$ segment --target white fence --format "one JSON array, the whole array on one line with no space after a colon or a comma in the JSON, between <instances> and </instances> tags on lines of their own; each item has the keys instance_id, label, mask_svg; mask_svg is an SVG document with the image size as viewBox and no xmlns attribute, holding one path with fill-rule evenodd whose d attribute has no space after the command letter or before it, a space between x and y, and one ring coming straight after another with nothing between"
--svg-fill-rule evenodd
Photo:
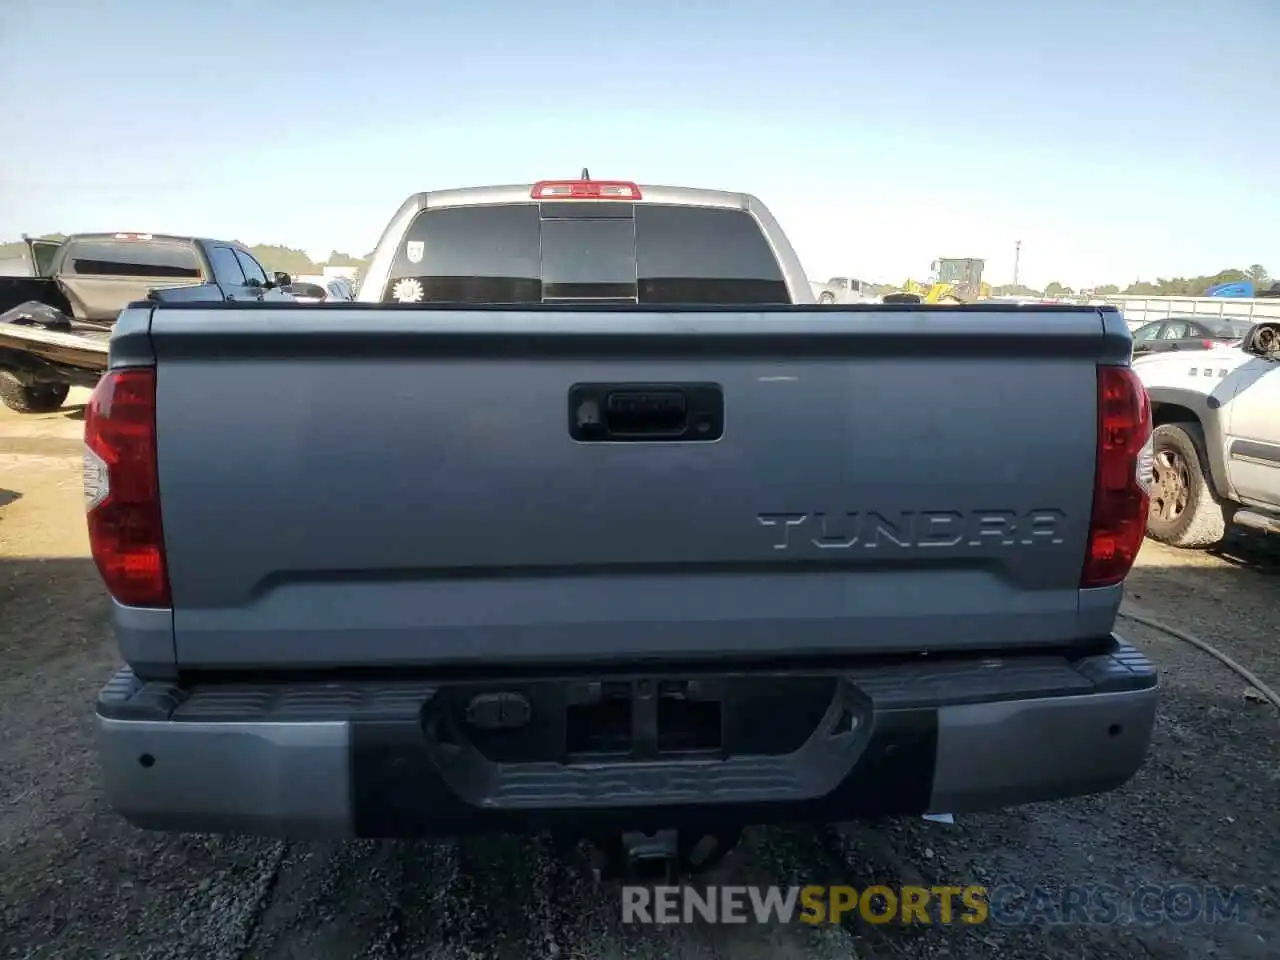
<instances>
[{"instance_id":1,"label":"white fence","mask_svg":"<svg viewBox=\"0 0 1280 960\"><path fill-rule=\"evenodd\" d=\"M1209 319L1237 319L1253 322L1268 321L1280 321L1280 298L1178 297L1154 297L1114 295L1095 298L1094 302L1102 301L1119 307L1128 325L1132 328L1147 322L1174 316L1202 316Z\"/></svg>"}]
</instances>

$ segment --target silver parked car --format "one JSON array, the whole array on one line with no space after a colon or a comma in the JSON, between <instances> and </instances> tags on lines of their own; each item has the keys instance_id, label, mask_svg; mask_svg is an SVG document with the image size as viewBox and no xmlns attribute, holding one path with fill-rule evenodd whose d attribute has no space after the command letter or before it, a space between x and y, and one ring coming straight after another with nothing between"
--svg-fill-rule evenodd
<instances>
[{"instance_id":1,"label":"silver parked car","mask_svg":"<svg viewBox=\"0 0 1280 960\"><path fill-rule=\"evenodd\" d=\"M285 288L285 292L289 293L295 300L308 303L331 302L348 302L355 299L355 292L345 279L338 277L309 277L296 279Z\"/></svg>"}]
</instances>

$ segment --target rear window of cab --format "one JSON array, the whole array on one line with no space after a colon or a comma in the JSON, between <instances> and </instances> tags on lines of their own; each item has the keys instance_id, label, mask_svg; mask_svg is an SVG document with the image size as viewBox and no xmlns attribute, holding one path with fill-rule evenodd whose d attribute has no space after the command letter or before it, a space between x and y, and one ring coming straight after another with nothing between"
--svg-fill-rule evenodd
<instances>
[{"instance_id":1,"label":"rear window of cab","mask_svg":"<svg viewBox=\"0 0 1280 960\"><path fill-rule=\"evenodd\" d=\"M545 303L602 302L653 304L785 304L791 302L782 271L757 221L747 211L725 208L618 202L540 202L427 209L415 218L396 253L383 298L385 302L514 305Z\"/></svg>"},{"instance_id":2,"label":"rear window of cab","mask_svg":"<svg viewBox=\"0 0 1280 960\"><path fill-rule=\"evenodd\" d=\"M74 239L68 242L66 262L70 272L80 276L199 279L202 274L200 261L193 246L188 243L168 241L99 239Z\"/></svg>"}]
</instances>

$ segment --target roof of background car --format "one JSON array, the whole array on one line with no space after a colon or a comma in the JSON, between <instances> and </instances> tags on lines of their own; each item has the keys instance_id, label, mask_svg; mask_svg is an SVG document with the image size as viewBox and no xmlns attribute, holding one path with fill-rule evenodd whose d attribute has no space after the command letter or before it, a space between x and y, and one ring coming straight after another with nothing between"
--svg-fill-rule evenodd
<instances>
[{"instance_id":1,"label":"roof of background car","mask_svg":"<svg viewBox=\"0 0 1280 960\"><path fill-rule=\"evenodd\" d=\"M77 233L68 236L60 243L64 244L79 240L126 240L120 234L131 235L136 238L130 242L157 242L194 243L204 245L219 245L228 246L248 252L248 247L244 242L204 237L148 233L144 231L115 231L113 232L99 232ZM146 239L136 239L144 236Z\"/></svg>"}]
</instances>

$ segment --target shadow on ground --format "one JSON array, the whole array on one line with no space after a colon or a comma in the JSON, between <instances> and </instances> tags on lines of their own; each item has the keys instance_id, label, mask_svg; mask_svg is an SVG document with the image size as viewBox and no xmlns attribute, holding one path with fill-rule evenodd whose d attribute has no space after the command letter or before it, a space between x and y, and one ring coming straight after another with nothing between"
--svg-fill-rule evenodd
<instances>
[{"instance_id":1,"label":"shadow on ground","mask_svg":"<svg viewBox=\"0 0 1280 960\"><path fill-rule=\"evenodd\" d=\"M1238 528L1233 528L1225 543L1221 546L1211 551L1212 555L1234 566L1243 566L1273 575L1280 573L1280 537L1268 535Z\"/></svg>"}]
</instances>

